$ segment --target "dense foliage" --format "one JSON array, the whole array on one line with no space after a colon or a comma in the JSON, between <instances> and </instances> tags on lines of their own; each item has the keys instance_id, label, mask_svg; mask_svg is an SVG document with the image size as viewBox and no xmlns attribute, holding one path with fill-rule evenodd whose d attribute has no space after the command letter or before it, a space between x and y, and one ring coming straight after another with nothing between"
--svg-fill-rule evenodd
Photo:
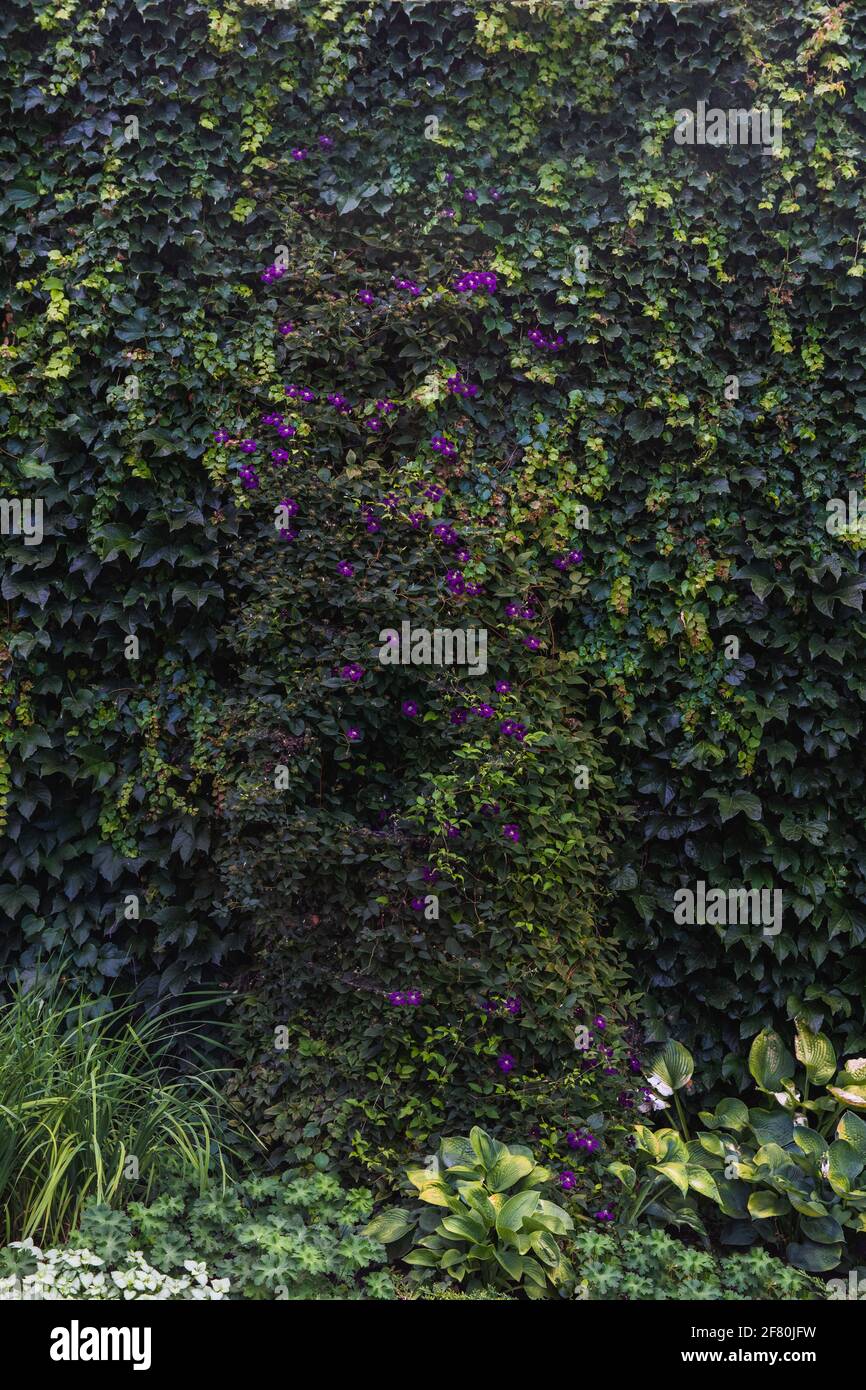
<instances>
[{"instance_id":1,"label":"dense foliage","mask_svg":"<svg viewBox=\"0 0 866 1390\"><path fill-rule=\"evenodd\" d=\"M650 1301L685 1300L815 1300L827 1297L822 1283L761 1250L717 1258L710 1252L684 1245L661 1230L627 1232L620 1238L609 1232L583 1230L575 1236L572 1254L579 1272L575 1296L589 1301L608 1300Z\"/></svg>"},{"instance_id":2,"label":"dense foliage","mask_svg":"<svg viewBox=\"0 0 866 1390\"><path fill-rule=\"evenodd\" d=\"M863 541L855 521L829 532L826 503L863 487L862 154L866 14L815 0L706 5L488 0L483 4L117 0L10 0L1 18L0 214L4 240L0 500L43 501L45 537L37 546L3 529L0 738L2 974L25 980L62 947L71 983L106 996L119 976L144 1001L244 969L238 1094L281 1158L323 1149L392 1180L400 1160L477 1121L510 1138L554 1138L628 1107L639 990L655 1037L679 1036L696 1052L699 1084L746 1079L741 1042L797 1016L830 1029L847 1055L863 1045ZM412 627L484 629L490 642L486 672L382 664L381 632ZM782 891L782 930L677 922L673 894L698 882ZM675 112L698 102L780 112L779 148L676 144Z\"/></svg>"},{"instance_id":3,"label":"dense foliage","mask_svg":"<svg viewBox=\"0 0 866 1390\"><path fill-rule=\"evenodd\" d=\"M259 1177L202 1195L194 1187L179 1183L152 1202L131 1202L125 1211L90 1201L70 1242L59 1250L41 1251L30 1242L17 1243L0 1252L0 1296L19 1297L35 1284L54 1285L66 1297L161 1297L290 1300L378 1299L393 1296L392 1277L381 1266L386 1255L381 1244L363 1234L362 1228L372 1209L372 1193L363 1189L343 1190L333 1174L320 1170L308 1175L288 1170L279 1177Z\"/></svg>"}]
</instances>

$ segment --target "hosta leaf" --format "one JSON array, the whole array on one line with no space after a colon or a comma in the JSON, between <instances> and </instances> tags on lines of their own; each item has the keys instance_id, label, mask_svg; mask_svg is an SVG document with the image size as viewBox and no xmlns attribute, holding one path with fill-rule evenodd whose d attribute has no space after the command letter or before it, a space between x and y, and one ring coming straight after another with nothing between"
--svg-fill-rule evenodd
<instances>
[{"instance_id":1,"label":"hosta leaf","mask_svg":"<svg viewBox=\"0 0 866 1390\"><path fill-rule=\"evenodd\" d=\"M414 1228L414 1221L406 1212L398 1208L390 1208L378 1213L363 1229L362 1234L383 1244L390 1244L400 1239Z\"/></svg>"},{"instance_id":2,"label":"hosta leaf","mask_svg":"<svg viewBox=\"0 0 866 1390\"><path fill-rule=\"evenodd\" d=\"M806 1242L801 1244L791 1243L787 1246L787 1259L794 1267L816 1273L825 1272L836 1267L840 1261L843 1247L814 1244Z\"/></svg>"},{"instance_id":3,"label":"hosta leaf","mask_svg":"<svg viewBox=\"0 0 866 1390\"><path fill-rule=\"evenodd\" d=\"M496 1217L496 1232L501 1235L507 1231L520 1231L524 1218L531 1216L535 1211L540 1201L540 1194L537 1190L518 1193L504 1202Z\"/></svg>"},{"instance_id":4,"label":"hosta leaf","mask_svg":"<svg viewBox=\"0 0 866 1390\"><path fill-rule=\"evenodd\" d=\"M532 1171L533 1165L532 1160L520 1155L513 1155L509 1154L497 1160L487 1174L488 1187L494 1192L501 1192L506 1190Z\"/></svg>"},{"instance_id":5,"label":"hosta leaf","mask_svg":"<svg viewBox=\"0 0 866 1390\"><path fill-rule=\"evenodd\" d=\"M842 1116L838 1124L836 1132L837 1138L848 1142L861 1158L866 1162L866 1123L857 1114L847 1110Z\"/></svg>"},{"instance_id":6,"label":"hosta leaf","mask_svg":"<svg viewBox=\"0 0 866 1390\"><path fill-rule=\"evenodd\" d=\"M763 1030L754 1040L751 1047L748 1062L749 1070L760 1089L772 1093L780 1092L782 1079L793 1079L795 1067L794 1061L778 1034L770 1030Z\"/></svg>"},{"instance_id":7,"label":"hosta leaf","mask_svg":"<svg viewBox=\"0 0 866 1390\"><path fill-rule=\"evenodd\" d=\"M810 1081L817 1085L823 1085L833 1077L836 1069L836 1054L828 1038L823 1033L811 1031L802 1015L796 1019L795 1051L796 1057L805 1067Z\"/></svg>"},{"instance_id":8,"label":"hosta leaf","mask_svg":"<svg viewBox=\"0 0 866 1390\"><path fill-rule=\"evenodd\" d=\"M659 1078L663 1086L657 1087L663 1095L679 1090L691 1079L694 1068L693 1058L686 1048L679 1042L671 1040L658 1052L654 1054L647 1066L646 1073L652 1085L654 1076Z\"/></svg>"},{"instance_id":9,"label":"hosta leaf","mask_svg":"<svg viewBox=\"0 0 866 1390\"><path fill-rule=\"evenodd\" d=\"M764 1190L754 1193L749 1197L747 1205L749 1213L753 1218L761 1220L786 1215L791 1209L787 1197L779 1193Z\"/></svg>"}]
</instances>

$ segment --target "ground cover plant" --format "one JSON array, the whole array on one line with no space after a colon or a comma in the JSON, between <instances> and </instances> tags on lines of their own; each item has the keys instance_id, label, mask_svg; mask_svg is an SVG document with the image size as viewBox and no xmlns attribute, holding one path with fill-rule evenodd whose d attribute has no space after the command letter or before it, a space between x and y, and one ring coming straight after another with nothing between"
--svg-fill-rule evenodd
<instances>
[{"instance_id":1,"label":"ground cover plant","mask_svg":"<svg viewBox=\"0 0 866 1390\"><path fill-rule=\"evenodd\" d=\"M850 2L578 0L9 0L0 19L0 282L0 1210L8 1276L80 1290L179 1298L661 1298L682 1284L726 1297L813 1297L810 1278L860 1269L864 955L864 627L863 107L866 13ZM202 986L215 997L200 1038L180 1021ZM766 1243L733 1264L725 1239ZM490 1186L490 1169L511 1162L515 1183ZM407 1207L404 1172L424 1175Z\"/></svg>"}]
</instances>

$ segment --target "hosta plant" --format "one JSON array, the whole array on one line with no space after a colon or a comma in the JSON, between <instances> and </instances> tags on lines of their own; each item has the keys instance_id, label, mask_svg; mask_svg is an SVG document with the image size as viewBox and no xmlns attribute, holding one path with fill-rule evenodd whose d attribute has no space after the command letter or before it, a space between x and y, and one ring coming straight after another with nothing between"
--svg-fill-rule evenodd
<instances>
[{"instance_id":1,"label":"hosta plant","mask_svg":"<svg viewBox=\"0 0 866 1390\"><path fill-rule=\"evenodd\" d=\"M536 1163L528 1147L500 1143L476 1126L467 1138L445 1138L428 1167L408 1169L407 1175L425 1206L418 1211L385 1210L367 1228L366 1233L390 1245L409 1265L443 1274L472 1290L482 1285L513 1291L519 1286L530 1299L544 1298L571 1285L573 1272L557 1241L572 1230L572 1218L559 1206L542 1195L553 1174Z\"/></svg>"},{"instance_id":2,"label":"hosta plant","mask_svg":"<svg viewBox=\"0 0 866 1390\"><path fill-rule=\"evenodd\" d=\"M752 1043L747 1067L764 1101L751 1107L739 1098L725 1098L711 1111L699 1112L705 1128L692 1140L687 1132L636 1130L636 1155L643 1179L630 1165L614 1165L614 1170L631 1196L630 1213L662 1217L666 1202L690 1212L695 1226L700 1224L695 1207L699 1196L714 1202L728 1220L720 1235L725 1243L747 1245L760 1238L775 1246L785 1245L788 1261L798 1268L821 1273L836 1268L853 1250L854 1241L866 1230L866 1123L856 1111L866 1109L866 1058L851 1059L839 1069L831 1041L801 1017L796 1020L793 1056L777 1033L763 1030Z\"/></svg>"}]
</instances>

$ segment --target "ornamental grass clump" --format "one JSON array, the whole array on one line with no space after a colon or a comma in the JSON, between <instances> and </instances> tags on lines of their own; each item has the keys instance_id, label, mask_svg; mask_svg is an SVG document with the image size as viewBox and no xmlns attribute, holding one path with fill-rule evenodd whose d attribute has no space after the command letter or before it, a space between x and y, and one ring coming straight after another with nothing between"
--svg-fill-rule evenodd
<instances>
[{"instance_id":1,"label":"ornamental grass clump","mask_svg":"<svg viewBox=\"0 0 866 1390\"><path fill-rule=\"evenodd\" d=\"M181 1006L157 1017L136 1017L130 1004L100 1015L82 996L70 1001L57 991L19 990L0 1010L0 1234L6 1242L31 1237L57 1243L76 1225L88 1197L113 1206L132 1197L146 1198L156 1193L168 1178L184 1174L202 1188L215 1177L225 1180L225 1108L218 1085L218 1072L204 1068L187 1069L181 1050L189 1057L198 1035L189 1017L192 1006Z\"/></svg>"}]
</instances>

